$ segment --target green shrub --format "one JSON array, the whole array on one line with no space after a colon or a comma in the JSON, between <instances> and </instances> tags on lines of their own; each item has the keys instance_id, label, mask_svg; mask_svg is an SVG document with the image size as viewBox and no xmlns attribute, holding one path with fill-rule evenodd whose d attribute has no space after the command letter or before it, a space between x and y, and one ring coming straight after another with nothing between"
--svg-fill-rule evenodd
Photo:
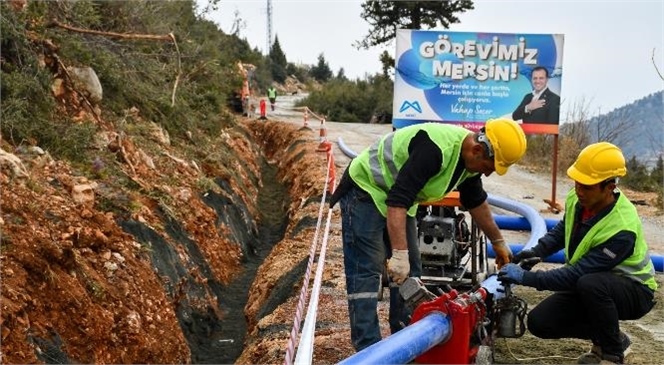
<instances>
[{"instance_id":1,"label":"green shrub","mask_svg":"<svg viewBox=\"0 0 664 365\"><path fill-rule=\"evenodd\" d=\"M391 79L378 75L362 80L351 81L343 79L334 79L328 82L319 90L311 92L309 96L299 102L297 106L307 106L318 114L324 114L330 120L352 123L369 123L374 115L391 114L392 110L393 84Z\"/></svg>"}]
</instances>

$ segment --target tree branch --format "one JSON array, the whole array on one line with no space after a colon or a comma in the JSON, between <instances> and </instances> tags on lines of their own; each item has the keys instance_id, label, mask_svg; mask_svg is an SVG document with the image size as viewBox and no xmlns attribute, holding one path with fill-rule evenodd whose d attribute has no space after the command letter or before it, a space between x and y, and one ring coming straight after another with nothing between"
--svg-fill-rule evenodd
<instances>
[{"instance_id":1,"label":"tree branch","mask_svg":"<svg viewBox=\"0 0 664 365\"><path fill-rule=\"evenodd\" d=\"M178 45L175 36L172 32L168 34L171 38L175 46L178 58L178 72L174 83L171 100L172 102L171 106L173 107L175 104L175 97L176 91L181 75L181 56Z\"/></svg>"},{"instance_id":2,"label":"tree branch","mask_svg":"<svg viewBox=\"0 0 664 365\"><path fill-rule=\"evenodd\" d=\"M181 69L181 56L175 36L172 32L167 35L141 34L133 34L110 32L99 31L80 28L64 24L52 19L48 25L50 27L59 27L71 31L87 34L91 34L115 38L126 39L138 39L164 41L172 41L175 46L177 54L177 64L178 69L172 92L171 101L171 106L175 106L175 96L176 92L182 72Z\"/></svg>"},{"instance_id":3,"label":"tree branch","mask_svg":"<svg viewBox=\"0 0 664 365\"><path fill-rule=\"evenodd\" d=\"M658 68L656 63L655 60L655 48L653 48L652 54L652 58L653 65L657 73L662 80L664 80L664 76L663 76Z\"/></svg>"},{"instance_id":4,"label":"tree branch","mask_svg":"<svg viewBox=\"0 0 664 365\"><path fill-rule=\"evenodd\" d=\"M171 34L167 35L138 34L131 34L99 31L80 28L64 24L56 20L51 20L48 26L52 27L55 26L72 31L87 34L92 34L124 39L138 39L157 40L161 40L168 41L172 40Z\"/></svg>"}]
</instances>

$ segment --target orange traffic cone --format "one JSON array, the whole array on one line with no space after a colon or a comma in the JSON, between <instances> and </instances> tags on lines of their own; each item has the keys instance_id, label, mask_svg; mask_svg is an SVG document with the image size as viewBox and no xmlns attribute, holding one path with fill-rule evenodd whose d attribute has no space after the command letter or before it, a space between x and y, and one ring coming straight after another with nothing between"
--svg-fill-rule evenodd
<instances>
[{"instance_id":1,"label":"orange traffic cone","mask_svg":"<svg viewBox=\"0 0 664 365\"><path fill-rule=\"evenodd\" d=\"M331 144L327 139L327 130L325 124L325 119L324 117L321 121L320 129L319 133L320 139L320 143L317 149L317 151L321 152L325 152L330 150L331 148Z\"/></svg>"},{"instance_id":2,"label":"orange traffic cone","mask_svg":"<svg viewBox=\"0 0 664 365\"><path fill-rule=\"evenodd\" d=\"M306 107L303 114L303 125L304 127L308 127L308 110Z\"/></svg>"},{"instance_id":3,"label":"orange traffic cone","mask_svg":"<svg viewBox=\"0 0 664 365\"><path fill-rule=\"evenodd\" d=\"M321 121L319 133L320 139L320 143L322 143L325 141L327 141L327 131L325 123L325 119L323 118Z\"/></svg>"}]
</instances>

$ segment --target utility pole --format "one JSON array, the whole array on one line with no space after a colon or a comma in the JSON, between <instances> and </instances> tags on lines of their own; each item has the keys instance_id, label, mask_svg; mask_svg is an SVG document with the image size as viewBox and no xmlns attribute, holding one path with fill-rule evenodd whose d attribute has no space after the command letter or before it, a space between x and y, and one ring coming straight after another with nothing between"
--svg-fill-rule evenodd
<instances>
[{"instance_id":1,"label":"utility pole","mask_svg":"<svg viewBox=\"0 0 664 365\"><path fill-rule=\"evenodd\" d=\"M270 53L272 42L272 2L271 0L267 0L267 40L266 55L269 55Z\"/></svg>"}]
</instances>

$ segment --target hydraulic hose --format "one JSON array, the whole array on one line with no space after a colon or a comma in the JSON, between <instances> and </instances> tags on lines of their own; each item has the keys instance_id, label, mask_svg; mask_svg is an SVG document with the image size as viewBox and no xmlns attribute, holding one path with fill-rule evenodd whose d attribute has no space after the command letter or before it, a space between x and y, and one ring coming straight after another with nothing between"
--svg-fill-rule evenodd
<instances>
[{"instance_id":1,"label":"hydraulic hose","mask_svg":"<svg viewBox=\"0 0 664 365\"><path fill-rule=\"evenodd\" d=\"M547 228L544 218L533 208L525 204L489 194L488 199L488 204L522 215L526 220L530 227L530 237L524 246L527 248L533 247L537 242L537 240L547 232ZM500 289L503 285L497 279L497 275L492 275L480 284L488 291L493 294L495 299L501 298L504 294ZM491 247L491 245L487 245L487 249Z\"/></svg>"}]
</instances>

